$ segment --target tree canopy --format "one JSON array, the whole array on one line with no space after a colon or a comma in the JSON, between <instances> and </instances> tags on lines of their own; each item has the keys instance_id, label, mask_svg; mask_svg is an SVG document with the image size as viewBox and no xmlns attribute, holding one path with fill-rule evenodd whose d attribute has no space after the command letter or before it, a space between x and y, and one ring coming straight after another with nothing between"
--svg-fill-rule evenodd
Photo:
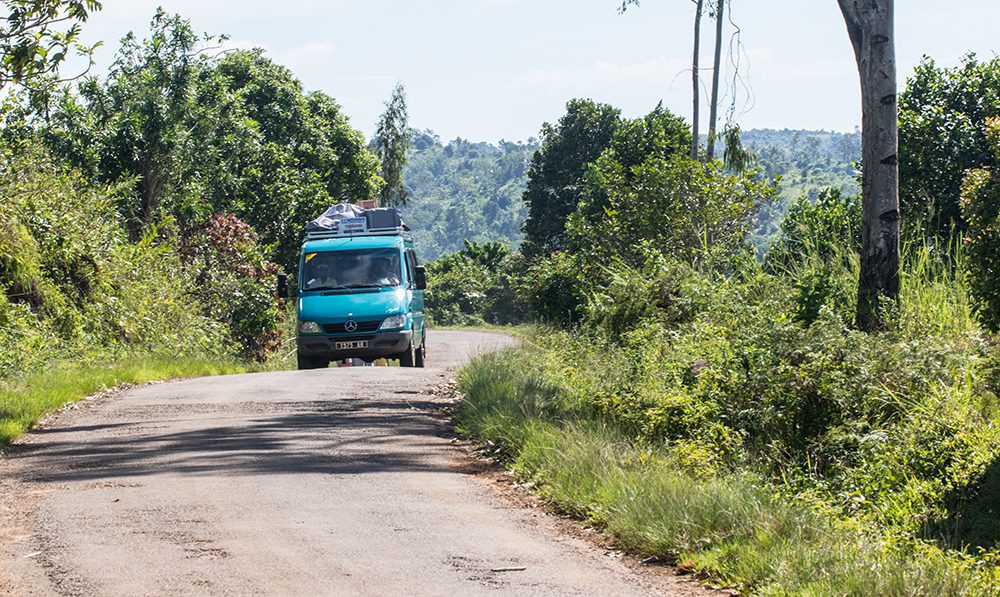
<instances>
[{"instance_id":1,"label":"tree canopy","mask_svg":"<svg viewBox=\"0 0 1000 597\"><path fill-rule=\"evenodd\" d=\"M80 24L86 21L91 13L101 9L101 3L96 0L1 0L0 5L7 14L6 18L0 19L0 89L11 83L25 83L38 78L48 78L56 75L61 64L72 54L85 57L89 60L96 46L86 46L80 43Z\"/></svg>"},{"instance_id":2,"label":"tree canopy","mask_svg":"<svg viewBox=\"0 0 1000 597\"><path fill-rule=\"evenodd\" d=\"M381 162L380 173L385 183L380 192L379 200L380 206L393 206L405 204L409 197L403 181L404 167L408 158L412 132L409 126L405 94L402 84L397 83L385 105L385 110L380 118L370 146Z\"/></svg>"},{"instance_id":3,"label":"tree canopy","mask_svg":"<svg viewBox=\"0 0 1000 597\"><path fill-rule=\"evenodd\" d=\"M620 123L620 110L611 106L584 99L574 99L567 103L565 115L554 125L545 122L542 127L541 147L533 155L528 172L528 183L523 199L529 210L524 226L525 237L522 251L527 255L542 254L565 247L565 222L576 209L582 196L582 184L588 165L599 157L608 146Z\"/></svg>"},{"instance_id":4,"label":"tree canopy","mask_svg":"<svg viewBox=\"0 0 1000 597\"><path fill-rule=\"evenodd\" d=\"M231 212L249 223L272 250L271 256L289 271L295 269L302 224L337 201L376 196L381 185L377 159L368 149L362 134L353 128L335 100L322 92L306 93L288 69L273 62L258 50L214 54L219 38L195 36L189 22L160 10L153 17L149 39L128 35L106 78L87 77L74 93L70 88L52 96L41 117L25 106L23 119L35 121L39 135L54 152L98 184L127 186L129 190L120 196L120 209L134 238L163 217L174 216L182 226L198 227L210 213Z\"/></svg>"}]
</instances>

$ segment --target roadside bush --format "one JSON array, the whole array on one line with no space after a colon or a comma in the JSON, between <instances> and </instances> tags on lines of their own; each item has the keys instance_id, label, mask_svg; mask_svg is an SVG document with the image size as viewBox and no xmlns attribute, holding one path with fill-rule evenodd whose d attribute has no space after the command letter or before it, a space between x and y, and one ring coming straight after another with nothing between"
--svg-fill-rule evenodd
<instances>
[{"instance_id":1,"label":"roadside bush","mask_svg":"<svg viewBox=\"0 0 1000 597\"><path fill-rule=\"evenodd\" d=\"M862 215L860 196L843 196L839 189L826 189L820 192L814 203L804 194L792 205L781 224L781 238L769 251L766 260L769 270L775 271L787 268L794 263L812 257L826 261L844 258L860 251Z\"/></svg>"},{"instance_id":2,"label":"roadside bush","mask_svg":"<svg viewBox=\"0 0 1000 597\"><path fill-rule=\"evenodd\" d=\"M224 326L204 316L192 294L193 284L181 261L176 243L153 230L136 244L129 243L114 206L116 189L96 190L87 185L78 174L53 162L44 151L25 145L18 157L0 156L0 287L3 297L0 304L0 377L22 376L44 364L63 359L90 362L112 359L129 354L196 355L222 355L230 353Z\"/></svg>"},{"instance_id":3,"label":"roadside bush","mask_svg":"<svg viewBox=\"0 0 1000 597\"><path fill-rule=\"evenodd\" d=\"M965 242L967 246L971 289L976 301L978 316L985 326L994 331L1000 330L1000 183L997 179L997 174L986 168L967 171L962 188L961 210L968 227ZM987 138L996 157L1000 161L1000 118L993 118L987 122Z\"/></svg>"},{"instance_id":4,"label":"roadside bush","mask_svg":"<svg viewBox=\"0 0 1000 597\"><path fill-rule=\"evenodd\" d=\"M520 323L526 320L527 312L520 304L517 295L519 282L523 274L523 258L519 255L513 255L503 244L494 242L480 243L465 241L465 248L461 251L444 256L427 265L428 287L425 294L426 307L434 323L441 325L474 325L483 323L500 324Z\"/></svg>"},{"instance_id":5,"label":"roadside bush","mask_svg":"<svg viewBox=\"0 0 1000 597\"><path fill-rule=\"evenodd\" d=\"M656 255L640 268L632 268L620 262L605 267L606 283L591 292L584 307L584 317L587 323L611 339L620 339L627 333L650 324L675 325L690 318L696 309L696 298L685 292L684 283L695 275L686 265L669 263L661 256Z\"/></svg>"},{"instance_id":6,"label":"roadside bush","mask_svg":"<svg viewBox=\"0 0 1000 597\"><path fill-rule=\"evenodd\" d=\"M523 289L523 295L534 317L541 321L568 327L580 321L589 291L596 282L592 276L596 274L594 270L598 269L595 263L582 255L563 252L555 252L534 262L528 267Z\"/></svg>"},{"instance_id":7,"label":"roadside bush","mask_svg":"<svg viewBox=\"0 0 1000 597\"><path fill-rule=\"evenodd\" d=\"M196 285L193 291L210 317L227 325L234 342L243 356L261 362L282 344L282 326L285 315L274 295L278 265L265 260L256 233L248 224L231 214L215 214L208 217L200 230L186 240L183 249L187 267L191 269Z\"/></svg>"}]
</instances>

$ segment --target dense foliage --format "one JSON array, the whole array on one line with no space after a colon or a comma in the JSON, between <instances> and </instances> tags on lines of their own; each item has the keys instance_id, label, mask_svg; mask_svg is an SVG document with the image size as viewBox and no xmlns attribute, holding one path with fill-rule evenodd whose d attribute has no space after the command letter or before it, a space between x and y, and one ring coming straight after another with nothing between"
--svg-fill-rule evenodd
<instances>
[{"instance_id":1,"label":"dense foliage","mask_svg":"<svg viewBox=\"0 0 1000 597\"><path fill-rule=\"evenodd\" d=\"M264 361L284 343L284 312L274 296L274 273L295 270L302 224L338 200L374 197L382 186L377 160L333 99L322 93L306 93L288 70L255 51L213 52L221 38L196 36L189 22L157 10L147 40L129 34L106 78L88 78L71 87L44 86L16 90L5 98L0 135L7 150L0 158L3 175L0 250L1 378L23 375L53 359L100 360L127 354L203 355Z\"/></svg>"},{"instance_id":2,"label":"dense foliage","mask_svg":"<svg viewBox=\"0 0 1000 597\"><path fill-rule=\"evenodd\" d=\"M425 296L426 306L431 315L433 323L449 325L506 324L523 321L525 317L524 309L518 304L517 285L521 283L520 271L523 261L519 255L512 255L505 245L496 242L478 243L466 241L464 249L441 258L427 265L428 285Z\"/></svg>"},{"instance_id":3,"label":"dense foliage","mask_svg":"<svg viewBox=\"0 0 1000 597\"><path fill-rule=\"evenodd\" d=\"M20 148L19 155L0 155L0 274L4 291L0 295L0 379L19 375L58 359L95 360L120 357L126 354L187 354L232 355L236 350L224 324L208 316L194 296L196 281L181 261L177 238L165 230L152 229L136 243L129 242L116 207L116 192L94 190L77 174L53 161L40 149Z\"/></svg>"},{"instance_id":4,"label":"dense foliage","mask_svg":"<svg viewBox=\"0 0 1000 597\"><path fill-rule=\"evenodd\" d=\"M621 124L620 112L617 108L588 100L576 99L567 103L567 113L554 125L545 122L542 128L541 146L532 157L528 173L528 183L523 199L529 210L524 225L525 238L521 248L527 256L546 254L565 247L565 222L575 212L582 196L583 180L589 164L596 160L607 147Z\"/></svg>"},{"instance_id":5,"label":"dense foliage","mask_svg":"<svg viewBox=\"0 0 1000 597\"><path fill-rule=\"evenodd\" d=\"M917 229L925 229L941 238L948 238L955 228L964 229L959 203L963 175L966 169L1000 166L987 138L986 120L1000 116L1000 57L982 61L969 54L960 66L952 68L939 67L929 58L925 58L907 82L906 90L900 95L899 108L900 201L904 225Z\"/></svg>"},{"instance_id":6,"label":"dense foliage","mask_svg":"<svg viewBox=\"0 0 1000 597\"><path fill-rule=\"evenodd\" d=\"M288 70L255 51L234 51L217 58L199 49L216 39L199 40L186 20L157 11L149 40L128 36L106 80L91 78L81 83L77 94L68 89L41 98L29 97L9 114L5 136L39 136L56 155L80 170L95 184L116 184L127 180L133 188L119 197L119 208L134 240L160 218L173 214L186 228L198 228L211 213L231 212L250 224L272 248L268 256L288 271L295 269L302 224L338 200L373 197L382 184L377 175L378 162L332 98L320 92L306 94Z\"/></svg>"},{"instance_id":7,"label":"dense foliage","mask_svg":"<svg viewBox=\"0 0 1000 597\"><path fill-rule=\"evenodd\" d=\"M1000 181L997 169L982 168L967 171L962 189L962 215L967 225L966 242L970 269L969 283L976 301L980 318L987 327L994 331L1000 331ZM994 156L995 163L1000 163L1000 117L987 120L986 136Z\"/></svg>"}]
</instances>

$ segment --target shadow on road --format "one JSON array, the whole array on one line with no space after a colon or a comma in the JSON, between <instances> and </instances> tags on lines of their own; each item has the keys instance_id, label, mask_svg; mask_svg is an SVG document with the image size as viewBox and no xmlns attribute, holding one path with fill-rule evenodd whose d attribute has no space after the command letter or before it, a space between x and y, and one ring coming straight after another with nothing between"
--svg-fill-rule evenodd
<instances>
[{"instance_id":1,"label":"shadow on road","mask_svg":"<svg viewBox=\"0 0 1000 597\"><path fill-rule=\"evenodd\" d=\"M438 410L442 405L401 392L409 397L369 399L332 399L270 404L260 402L222 405L186 405L183 417L135 417L128 421L37 430L34 443L13 446L8 457L20 461L32 482L54 482L116 480L159 474L224 475L364 474L391 471L453 471L444 459L432 457L443 447L442 437L453 437ZM282 412L258 413L242 411L256 407Z\"/></svg>"}]
</instances>

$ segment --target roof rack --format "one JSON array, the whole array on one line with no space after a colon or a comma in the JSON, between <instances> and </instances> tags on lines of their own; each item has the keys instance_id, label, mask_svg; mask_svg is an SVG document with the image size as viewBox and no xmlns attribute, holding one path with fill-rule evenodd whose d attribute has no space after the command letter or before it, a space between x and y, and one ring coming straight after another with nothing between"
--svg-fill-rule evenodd
<instances>
[{"instance_id":1,"label":"roof rack","mask_svg":"<svg viewBox=\"0 0 1000 597\"><path fill-rule=\"evenodd\" d=\"M313 240L337 238L367 237L374 236L402 236L407 239L411 237L409 228L402 226L395 228L367 229L363 230L324 230L308 231L306 234L306 240Z\"/></svg>"},{"instance_id":2,"label":"roof rack","mask_svg":"<svg viewBox=\"0 0 1000 597\"><path fill-rule=\"evenodd\" d=\"M321 216L306 225L306 240L338 238L347 238L359 236L380 236L403 235L409 237L409 229L403 222L397 208L363 209L351 204L340 204L332 207Z\"/></svg>"}]
</instances>

